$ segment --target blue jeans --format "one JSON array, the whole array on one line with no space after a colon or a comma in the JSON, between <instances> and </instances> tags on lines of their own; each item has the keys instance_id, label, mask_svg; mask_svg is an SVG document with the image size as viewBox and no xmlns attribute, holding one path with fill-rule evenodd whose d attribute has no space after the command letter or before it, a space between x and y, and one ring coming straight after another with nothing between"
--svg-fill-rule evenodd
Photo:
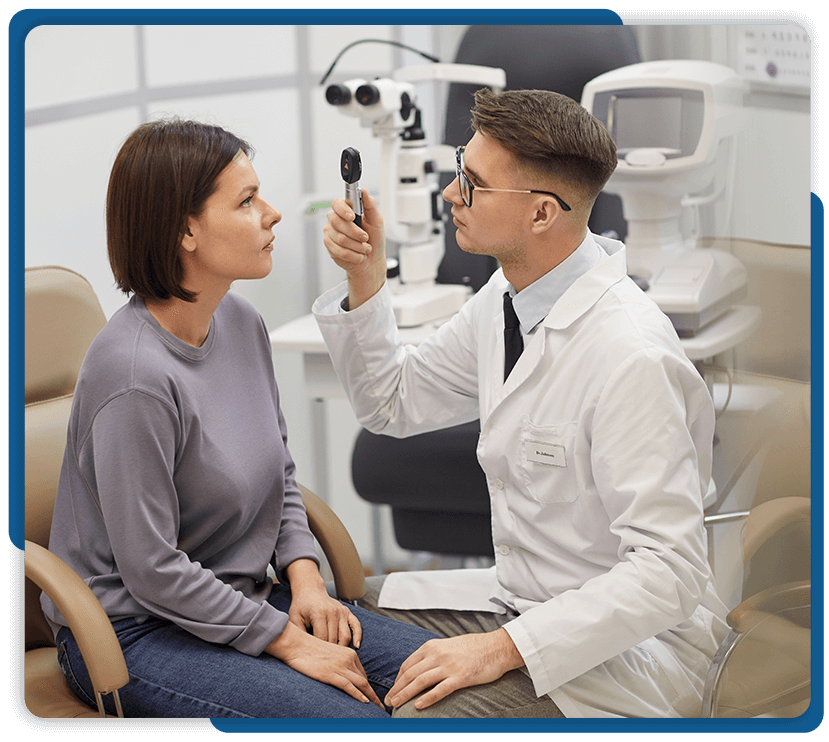
<instances>
[{"instance_id":1,"label":"blue jeans","mask_svg":"<svg viewBox=\"0 0 829 742\"><path fill-rule=\"evenodd\" d=\"M305 676L270 655L252 657L227 646L205 642L170 622L151 617L140 623L131 618L112 623L123 650L131 680L119 693L126 717L235 718L388 717L388 713L372 703L363 704L338 689ZM371 684L381 701L393 684L401 663L418 647L436 635L429 631L372 613L359 607L348 606L362 623L363 637L358 655ZM64 626L57 635L58 656L63 672L74 692L93 708L97 708L92 687L78 647L70 630ZM276 584L267 602L287 614L291 597L288 587ZM115 714L113 697L104 696L107 713Z\"/></svg>"}]
</instances>

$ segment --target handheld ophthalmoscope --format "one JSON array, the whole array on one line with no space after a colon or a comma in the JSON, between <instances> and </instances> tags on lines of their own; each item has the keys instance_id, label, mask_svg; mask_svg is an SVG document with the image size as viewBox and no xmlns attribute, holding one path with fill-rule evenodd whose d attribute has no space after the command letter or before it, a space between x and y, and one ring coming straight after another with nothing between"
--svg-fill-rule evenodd
<instances>
[{"instance_id":1,"label":"handheld ophthalmoscope","mask_svg":"<svg viewBox=\"0 0 829 742\"><path fill-rule=\"evenodd\" d=\"M362 228L362 217L363 211L362 194L359 182L361 175L361 160L359 151L350 147L343 150L341 158L341 175L345 183L345 196L350 202L355 213L355 224Z\"/></svg>"}]
</instances>

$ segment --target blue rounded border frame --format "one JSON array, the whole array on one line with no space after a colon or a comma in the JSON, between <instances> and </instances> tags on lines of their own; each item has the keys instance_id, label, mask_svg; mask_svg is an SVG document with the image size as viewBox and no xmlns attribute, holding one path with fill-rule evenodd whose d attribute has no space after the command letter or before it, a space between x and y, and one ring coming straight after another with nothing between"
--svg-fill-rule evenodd
<instances>
[{"instance_id":1,"label":"blue rounded border frame","mask_svg":"<svg viewBox=\"0 0 829 742\"><path fill-rule=\"evenodd\" d=\"M23 519L23 316L23 156L24 43L27 34L38 25L131 24L327 24L439 24L476 23L613 25L623 23L791 23L805 28L812 39L815 60L819 48L812 18L770 10L727 13L683 11L613 11L604 9L518 10L413 9L393 10L358 9L349 11L325 8L320 10L203 10L32 9L17 11L8 24L8 324L8 517L12 604L12 685L20 685L20 585L22 577ZM31 728L52 730L205 731L240 733L299 732L410 733L414 732L509 733L680 733L709 732L740 733L811 732L822 724L824 703L823 633L813 635L814 674L812 707L798 719L747 719L743 720L663 719L592 720L588 719L496 719L404 721L270 719L183 721L45 721L32 717L23 705L19 687L14 695L18 718ZM813 448L822 451L824 388L824 223L823 202L812 192L812 276L812 357L812 377L819 380L812 402L819 424L813 424ZM813 600L819 626L823 625L823 558L814 560ZM819 531L815 553L823 556L823 497L815 498ZM824 469L822 460L812 464L812 487L817 493L823 493ZM818 102L814 100L813 112L818 113ZM813 117L813 132L819 131Z\"/></svg>"}]
</instances>

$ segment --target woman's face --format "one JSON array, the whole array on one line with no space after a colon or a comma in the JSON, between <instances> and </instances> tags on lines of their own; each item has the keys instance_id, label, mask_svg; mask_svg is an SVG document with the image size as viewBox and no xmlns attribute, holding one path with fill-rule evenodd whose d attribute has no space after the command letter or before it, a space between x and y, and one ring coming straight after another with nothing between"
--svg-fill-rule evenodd
<instances>
[{"instance_id":1,"label":"woman's face","mask_svg":"<svg viewBox=\"0 0 829 742\"><path fill-rule=\"evenodd\" d=\"M241 152L220 174L216 181L216 189L206 201L201 216L189 218L189 234L182 238L182 247L185 252L186 280L197 288L212 284L227 288L235 280L267 277L272 268L273 235L272 229L282 218L281 213L262 198L259 192L259 180L247 156Z\"/></svg>"}]
</instances>

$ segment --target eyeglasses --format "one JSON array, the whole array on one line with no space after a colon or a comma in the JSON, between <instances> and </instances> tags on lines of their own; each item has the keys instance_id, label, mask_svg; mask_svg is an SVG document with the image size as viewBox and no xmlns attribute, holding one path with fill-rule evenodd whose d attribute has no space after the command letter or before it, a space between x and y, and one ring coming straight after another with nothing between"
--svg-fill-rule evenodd
<instances>
[{"instance_id":1,"label":"eyeglasses","mask_svg":"<svg viewBox=\"0 0 829 742\"><path fill-rule=\"evenodd\" d=\"M456 149L456 174L459 181L461 197L466 207L471 208L473 191L475 190L495 192L522 193L547 194L554 197L560 205L564 211L570 211L571 207L566 204L557 194L541 190L520 190L488 188L474 186L465 173L463 160L465 147L461 146Z\"/></svg>"}]
</instances>

